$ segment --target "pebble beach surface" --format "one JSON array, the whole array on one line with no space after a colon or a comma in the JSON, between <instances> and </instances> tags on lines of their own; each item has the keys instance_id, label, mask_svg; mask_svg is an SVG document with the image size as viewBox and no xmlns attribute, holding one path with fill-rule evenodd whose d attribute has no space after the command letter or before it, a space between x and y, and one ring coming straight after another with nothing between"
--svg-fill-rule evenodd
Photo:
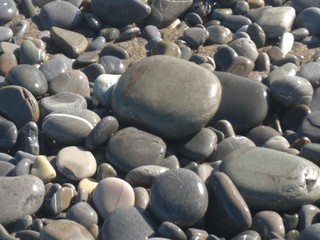
<instances>
[{"instance_id":1,"label":"pebble beach surface","mask_svg":"<svg viewBox=\"0 0 320 240\"><path fill-rule=\"evenodd\" d=\"M236 239L264 240L272 239L303 240L320 240L320 48L320 0L307 1L303 0L104 0L0 0L0 240L92 240L140 240L144 239L201 240Z\"/></svg>"}]
</instances>

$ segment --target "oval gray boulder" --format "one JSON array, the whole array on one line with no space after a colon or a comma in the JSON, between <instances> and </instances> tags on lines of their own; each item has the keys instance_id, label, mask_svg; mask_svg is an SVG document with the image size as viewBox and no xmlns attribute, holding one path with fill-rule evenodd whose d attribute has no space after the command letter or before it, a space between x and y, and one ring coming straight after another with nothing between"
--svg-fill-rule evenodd
<instances>
[{"instance_id":1,"label":"oval gray boulder","mask_svg":"<svg viewBox=\"0 0 320 240\"><path fill-rule=\"evenodd\" d=\"M207 124L214 115L219 106L221 97L221 86L217 77L211 72L193 63L174 57L160 55L146 58L134 64L121 76L112 93L112 109L120 121L140 127L157 135L167 139L178 139L192 134L198 131Z\"/></svg>"}]
</instances>

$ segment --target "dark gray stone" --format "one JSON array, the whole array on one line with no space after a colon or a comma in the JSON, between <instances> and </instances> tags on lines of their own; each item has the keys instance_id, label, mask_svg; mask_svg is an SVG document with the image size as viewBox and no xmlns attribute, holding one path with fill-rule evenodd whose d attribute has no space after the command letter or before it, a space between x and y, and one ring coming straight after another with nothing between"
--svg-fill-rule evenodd
<instances>
[{"instance_id":1,"label":"dark gray stone","mask_svg":"<svg viewBox=\"0 0 320 240\"><path fill-rule=\"evenodd\" d=\"M246 230L248 231L244 231L231 238L231 240L261 240L261 237L258 232L257 232L253 230Z\"/></svg>"},{"instance_id":2,"label":"dark gray stone","mask_svg":"<svg viewBox=\"0 0 320 240\"><path fill-rule=\"evenodd\" d=\"M320 143L320 138L319 129L320 111L315 111L308 114L303 121L300 128L298 132L299 136L302 137L306 136L307 137L314 143Z\"/></svg>"},{"instance_id":3,"label":"dark gray stone","mask_svg":"<svg viewBox=\"0 0 320 240\"><path fill-rule=\"evenodd\" d=\"M12 20L15 16L17 12L17 9L16 4L14 1L10 0L1 0L0 3L0 25L3 25L8 22Z\"/></svg>"},{"instance_id":4,"label":"dark gray stone","mask_svg":"<svg viewBox=\"0 0 320 240\"><path fill-rule=\"evenodd\" d=\"M297 228L301 231L315 223L319 223L320 219L320 209L316 206L311 204L307 204L307 205L302 206L298 213L299 215L299 228Z\"/></svg>"},{"instance_id":5,"label":"dark gray stone","mask_svg":"<svg viewBox=\"0 0 320 240\"><path fill-rule=\"evenodd\" d=\"M30 40L25 40L21 43L20 48L20 59L19 59L21 64L28 64L32 65L35 64L39 64L45 60L46 56L46 55L45 51L37 46Z\"/></svg>"},{"instance_id":6,"label":"dark gray stone","mask_svg":"<svg viewBox=\"0 0 320 240\"><path fill-rule=\"evenodd\" d=\"M120 33L120 34L115 40L116 43L121 42L127 41L133 39L133 38L138 36L140 33L140 28L138 27L134 27L130 28Z\"/></svg>"},{"instance_id":7,"label":"dark gray stone","mask_svg":"<svg viewBox=\"0 0 320 240\"><path fill-rule=\"evenodd\" d=\"M223 26L227 27L228 28L233 32L235 32L243 26L248 25L249 25L252 23L250 19L244 16L240 15L226 15L222 21Z\"/></svg>"},{"instance_id":8,"label":"dark gray stone","mask_svg":"<svg viewBox=\"0 0 320 240\"><path fill-rule=\"evenodd\" d=\"M159 30L156 26L152 25L149 25L145 26L142 32L142 34L147 41L148 41L155 38L161 38L161 34Z\"/></svg>"},{"instance_id":9,"label":"dark gray stone","mask_svg":"<svg viewBox=\"0 0 320 240\"><path fill-rule=\"evenodd\" d=\"M101 36L99 36L94 39L93 40L92 42L88 44L86 51L94 51L103 49L104 45L105 47L106 41L105 37Z\"/></svg>"},{"instance_id":10,"label":"dark gray stone","mask_svg":"<svg viewBox=\"0 0 320 240\"><path fill-rule=\"evenodd\" d=\"M38 127L36 123L31 121L30 121L20 128L18 132L18 137L16 145L17 149L35 155L39 155L40 149L39 145L38 132Z\"/></svg>"},{"instance_id":11,"label":"dark gray stone","mask_svg":"<svg viewBox=\"0 0 320 240\"><path fill-rule=\"evenodd\" d=\"M311 239L318 240L320 235L320 223L316 223L307 228L302 231L301 231L300 235L299 240L307 240Z\"/></svg>"},{"instance_id":12,"label":"dark gray stone","mask_svg":"<svg viewBox=\"0 0 320 240\"><path fill-rule=\"evenodd\" d=\"M251 39L255 44L257 48L260 48L264 46L266 41L266 36L264 31L257 23L253 23L248 26L247 32L249 35Z\"/></svg>"},{"instance_id":13,"label":"dark gray stone","mask_svg":"<svg viewBox=\"0 0 320 240\"><path fill-rule=\"evenodd\" d=\"M281 119L281 122L284 128L287 129L295 131L298 131L305 117L311 112L310 108L306 105L302 104L295 107L284 113ZM314 100L313 98L312 102Z\"/></svg>"},{"instance_id":14,"label":"dark gray stone","mask_svg":"<svg viewBox=\"0 0 320 240\"><path fill-rule=\"evenodd\" d=\"M303 65L298 73L298 75L302 77L307 79L316 90L320 85L320 63L316 62L309 62Z\"/></svg>"},{"instance_id":15,"label":"dark gray stone","mask_svg":"<svg viewBox=\"0 0 320 240\"><path fill-rule=\"evenodd\" d=\"M291 31L291 33L294 37L295 42L296 41L300 41L307 37L310 34L308 29L306 28L298 28L296 29Z\"/></svg>"},{"instance_id":16,"label":"dark gray stone","mask_svg":"<svg viewBox=\"0 0 320 240\"><path fill-rule=\"evenodd\" d=\"M205 43L209 36L209 32L205 29L197 27L190 27L185 30L183 34L183 38L186 42L191 48L197 48L201 45Z\"/></svg>"},{"instance_id":17,"label":"dark gray stone","mask_svg":"<svg viewBox=\"0 0 320 240\"><path fill-rule=\"evenodd\" d=\"M8 149L12 147L16 144L18 133L17 127L11 122L0 116L0 148L3 149Z\"/></svg>"},{"instance_id":18,"label":"dark gray stone","mask_svg":"<svg viewBox=\"0 0 320 240\"><path fill-rule=\"evenodd\" d=\"M248 132L246 136L255 143L256 146L261 146L267 141L272 138L277 136L281 136L282 135L273 128L269 126L265 126L261 125L252 129Z\"/></svg>"},{"instance_id":19,"label":"dark gray stone","mask_svg":"<svg viewBox=\"0 0 320 240\"><path fill-rule=\"evenodd\" d=\"M99 63L104 67L106 75L107 74L123 74L125 71L125 67L121 60L117 57L113 56L103 56L99 59Z\"/></svg>"},{"instance_id":20,"label":"dark gray stone","mask_svg":"<svg viewBox=\"0 0 320 240\"><path fill-rule=\"evenodd\" d=\"M214 59L216 63L217 69L219 71L223 71L227 70L230 65L231 65L233 61L238 55L234 49L228 46L219 46L216 53L214 55Z\"/></svg>"},{"instance_id":21,"label":"dark gray stone","mask_svg":"<svg viewBox=\"0 0 320 240\"><path fill-rule=\"evenodd\" d=\"M175 224L171 222L165 221L163 222L162 222L158 229L158 233L160 236L161 237L172 239L181 240L187 240L187 237L183 230Z\"/></svg>"},{"instance_id":22,"label":"dark gray stone","mask_svg":"<svg viewBox=\"0 0 320 240\"><path fill-rule=\"evenodd\" d=\"M28 158L23 158L25 159L22 159L17 163L13 173L14 176L18 176L27 175L30 173L31 168L34 161Z\"/></svg>"},{"instance_id":23,"label":"dark gray stone","mask_svg":"<svg viewBox=\"0 0 320 240\"><path fill-rule=\"evenodd\" d=\"M128 59L129 57L129 55L127 51L123 48L114 44L108 44L102 49L99 55L102 56L107 56L107 55L116 57L120 59Z\"/></svg>"},{"instance_id":24,"label":"dark gray stone","mask_svg":"<svg viewBox=\"0 0 320 240\"><path fill-rule=\"evenodd\" d=\"M257 48L255 44L252 40L244 38L239 38L229 43L229 46L235 50L239 56L242 56L247 58L254 62L257 60L258 56L259 52L258 54Z\"/></svg>"},{"instance_id":25,"label":"dark gray stone","mask_svg":"<svg viewBox=\"0 0 320 240\"><path fill-rule=\"evenodd\" d=\"M307 8L300 12L295 20L294 26L296 27L294 28L300 28L302 27L307 28L311 36L312 35L320 35L320 31L318 27L316 26L315 22L319 21L320 19L320 9L317 7L309 7L311 8Z\"/></svg>"},{"instance_id":26,"label":"dark gray stone","mask_svg":"<svg viewBox=\"0 0 320 240\"><path fill-rule=\"evenodd\" d=\"M214 25L216 26L210 26L205 29L209 32L209 35L205 45L218 44L224 44L228 42L231 38L231 31L223 26L219 25Z\"/></svg>"},{"instance_id":27,"label":"dark gray stone","mask_svg":"<svg viewBox=\"0 0 320 240\"><path fill-rule=\"evenodd\" d=\"M101 75L106 73L104 68L101 64L97 63L93 63L89 65L82 69L82 71L87 77L89 81L90 82L94 82L96 78L100 76Z\"/></svg>"}]
</instances>

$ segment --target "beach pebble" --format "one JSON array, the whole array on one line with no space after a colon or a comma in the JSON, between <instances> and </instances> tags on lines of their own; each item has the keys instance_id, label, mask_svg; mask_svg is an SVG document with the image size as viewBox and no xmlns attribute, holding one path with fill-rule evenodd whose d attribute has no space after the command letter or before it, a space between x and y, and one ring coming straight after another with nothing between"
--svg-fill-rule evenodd
<instances>
[{"instance_id":1,"label":"beach pebble","mask_svg":"<svg viewBox=\"0 0 320 240\"><path fill-rule=\"evenodd\" d=\"M250 38L255 44L257 48L260 48L264 46L266 41L266 35L264 31L261 27L261 26L256 23L253 23L248 26L247 33L249 34Z\"/></svg>"},{"instance_id":2,"label":"beach pebble","mask_svg":"<svg viewBox=\"0 0 320 240\"><path fill-rule=\"evenodd\" d=\"M299 239L301 240L314 239L319 239L320 229L320 223L317 223L313 224L302 231L301 231Z\"/></svg>"},{"instance_id":3,"label":"beach pebble","mask_svg":"<svg viewBox=\"0 0 320 240\"><path fill-rule=\"evenodd\" d=\"M298 73L298 75L302 77L307 79L315 89L319 87L320 85L320 76L319 72L320 68L320 63L316 62L309 62L303 65Z\"/></svg>"},{"instance_id":4,"label":"beach pebble","mask_svg":"<svg viewBox=\"0 0 320 240\"><path fill-rule=\"evenodd\" d=\"M122 62L118 57L107 55L108 56L104 56L100 57L99 62L103 67L105 69L105 73L107 74L120 75L125 72L125 67Z\"/></svg>"},{"instance_id":5,"label":"beach pebble","mask_svg":"<svg viewBox=\"0 0 320 240\"><path fill-rule=\"evenodd\" d=\"M37 157L33 164L31 169L30 174L34 175L38 177L45 183L46 183L52 180L56 177L56 172L55 170L46 157L42 155L41 155Z\"/></svg>"},{"instance_id":6,"label":"beach pebble","mask_svg":"<svg viewBox=\"0 0 320 240\"><path fill-rule=\"evenodd\" d=\"M215 26L210 26L205 29L208 31L209 35L205 43L206 45L217 44L224 44L228 43L231 39L231 33L230 29L220 25L213 25Z\"/></svg>"},{"instance_id":7,"label":"beach pebble","mask_svg":"<svg viewBox=\"0 0 320 240\"><path fill-rule=\"evenodd\" d=\"M31 40L25 40L21 43L20 48L20 57L19 59L21 64L28 64L32 65L35 64L39 64L45 60L46 56L46 55L45 51L36 46Z\"/></svg>"},{"instance_id":8,"label":"beach pebble","mask_svg":"<svg viewBox=\"0 0 320 240\"><path fill-rule=\"evenodd\" d=\"M47 82L50 82L57 76L61 73L63 73L67 71L68 69L67 65L62 61L60 60L47 60L49 61L45 61L39 68L39 70L43 73L46 78Z\"/></svg>"},{"instance_id":9,"label":"beach pebble","mask_svg":"<svg viewBox=\"0 0 320 240\"><path fill-rule=\"evenodd\" d=\"M235 32L239 29L244 26L249 25L252 23L250 19L244 16L240 15L227 15L223 18L222 22L223 26L229 29L233 32Z\"/></svg>"},{"instance_id":10,"label":"beach pebble","mask_svg":"<svg viewBox=\"0 0 320 240\"><path fill-rule=\"evenodd\" d=\"M178 169L176 170L168 170L155 179L152 185L150 195L150 208L152 212L159 221L170 221L175 223L180 227L190 227L203 217L208 207L208 194L205 186L197 175L191 171L186 169Z\"/></svg>"},{"instance_id":11,"label":"beach pebble","mask_svg":"<svg viewBox=\"0 0 320 240\"><path fill-rule=\"evenodd\" d=\"M188 28L184 31L183 36L184 39L190 47L195 48L196 48L205 43L209 36L209 32L205 29L200 28L196 27L192 27Z\"/></svg>"},{"instance_id":12,"label":"beach pebble","mask_svg":"<svg viewBox=\"0 0 320 240\"><path fill-rule=\"evenodd\" d=\"M28 175L30 172L33 162L33 161L28 158L23 158L25 159L21 159L16 165L14 170L12 174L13 176L17 176Z\"/></svg>"},{"instance_id":13,"label":"beach pebble","mask_svg":"<svg viewBox=\"0 0 320 240\"><path fill-rule=\"evenodd\" d=\"M88 203L84 202L79 202L75 204L67 211L66 218L73 221L77 222L82 225L88 229L93 225L91 224L97 224L98 222L98 216L96 212Z\"/></svg>"},{"instance_id":14,"label":"beach pebble","mask_svg":"<svg viewBox=\"0 0 320 240\"><path fill-rule=\"evenodd\" d=\"M218 72L219 71L224 71L229 68L232 63L234 60L238 55L234 49L228 46L219 46L216 53L214 55L214 60L216 64Z\"/></svg>"},{"instance_id":15,"label":"beach pebble","mask_svg":"<svg viewBox=\"0 0 320 240\"><path fill-rule=\"evenodd\" d=\"M3 26L0 26L0 42L9 41L13 36L13 30L12 32L11 28Z\"/></svg>"},{"instance_id":16,"label":"beach pebble","mask_svg":"<svg viewBox=\"0 0 320 240\"><path fill-rule=\"evenodd\" d=\"M0 176L12 176L14 172L15 166L15 165L9 162L4 161L0 161Z\"/></svg>"},{"instance_id":17,"label":"beach pebble","mask_svg":"<svg viewBox=\"0 0 320 240\"><path fill-rule=\"evenodd\" d=\"M258 56L259 52L258 54L257 48L255 44L252 40L244 38L239 38L229 43L229 46L234 49L239 56L242 56L247 58L254 62L257 60Z\"/></svg>"},{"instance_id":18,"label":"beach pebble","mask_svg":"<svg viewBox=\"0 0 320 240\"><path fill-rule=\"evenodd\" d=\"M97 166L96 160L92 153L83 148L74 146L64 147L66 148L61 149L57 155L56 162L59 172L64 176L69 179L75 181L79 181L85 178L90 177L96 172Z\"/></svg>"},{"instance_id":19,"label":"beach pebble","mask_svg":"<svg viewBox=\"0 0 320 240\"><path fill-rule=\"evenodd\" d=\"M1 0L0 3L0 25L4 25L6 23L10 21L14 18L17 13L17 8L16 3L12 0Z\"/></svg>"},{"instance_id":20,"label":"beach pebble","mask_svg":"<svg viewBox=\"0 0 320 240\"><path fill-rule=\"evenodd\" d=\"M295 20L295 28L300 28L302 27L307 28L311 36L312 35L318 35L320 34L320 30L315 26L314 22L320 19L320 9L317 7L309 7L300 12Z\"/></svg>"},{"instance_id":21,"label":"beach pebble","mask_svg":"<svg viewBox=\"0 0 320 240\"><path fill-rule=\"evenodd\" d=\"M176 57L180 58L182 54L181 50L178 45L172 42L164 41L160 41L156 43L155 43L151 49L150 52L152 55L164 55Z\"/></svg>"},{"instance_id":22,"label":"beach pebble","mask_svg":"<svg viewBox=\"0 0 320 240\"><path fill-rule=\"evenodd\" d=\"M8 149L14 146L16 143L18 135L18 131L16 126L11 122L0 116L0 148L3 149Z\"/></svg>"},{"instance_id":23,"label":"beach pebble","mask_svg":"<svg viewBox=\"0 0 320 240\"><path fill-rule=\"evenodd\" d=\"M160 55L147 58L133 65L121 76L112 93L112 109L120 121L127 122L144 128L165 138L175 139L190 135L200 130L210 119L215 113L220 103L221 89L218 78L212 73L192 63L172 57ZM170 75L165 78L161 77L162 72L167 72L170 71ZM201 84L193 78L202 79ZM175 68L170 67L174 64Z\"/></svg>"},{"instance_id":24,"label":"beach pebble","mask_svg":"<svg viewBox=\"0 0 320 240\"><path fill-rule=\"evenodd\" d=\"M0 55L0 75L4 77L5 77L8 72L14 67L18 65L18 62L16 56L12 53L4 53Z\"/></svg>"},{"instance_id":25,"label":"beach pebble","mask_svg":"<svg viewBox=\"0 0 320 240\"><path fill-rule=\"evenodd\" d=\"M111 99L112 91L114 86L118 81L121 76L122 75L116 74L101 74L94 80L93 85L93 94L95 98L102 106L109 107L111 106Z\"/></svg>"}]
</instances>

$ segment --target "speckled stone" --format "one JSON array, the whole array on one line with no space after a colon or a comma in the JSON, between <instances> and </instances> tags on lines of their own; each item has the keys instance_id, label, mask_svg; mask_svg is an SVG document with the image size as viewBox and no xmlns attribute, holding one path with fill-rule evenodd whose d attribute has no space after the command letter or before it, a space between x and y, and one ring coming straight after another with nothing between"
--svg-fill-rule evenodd
<instances>
[{"instance_id":1,"label":"speckled stone","mask_svg":"<svg viewBox=\"0 0 320 240\"><path fill-rule=\"evenodd\" d=\"M150 196L150 208L155 217L160 221L168 221L176 223L180 227L188 227L194 224L204 216L208 206L208 194L205 186L197 175L191 171L186 169L180 169L176 170L169 170L157 177L152 184Z\"/></svg>"}]
</instances>

